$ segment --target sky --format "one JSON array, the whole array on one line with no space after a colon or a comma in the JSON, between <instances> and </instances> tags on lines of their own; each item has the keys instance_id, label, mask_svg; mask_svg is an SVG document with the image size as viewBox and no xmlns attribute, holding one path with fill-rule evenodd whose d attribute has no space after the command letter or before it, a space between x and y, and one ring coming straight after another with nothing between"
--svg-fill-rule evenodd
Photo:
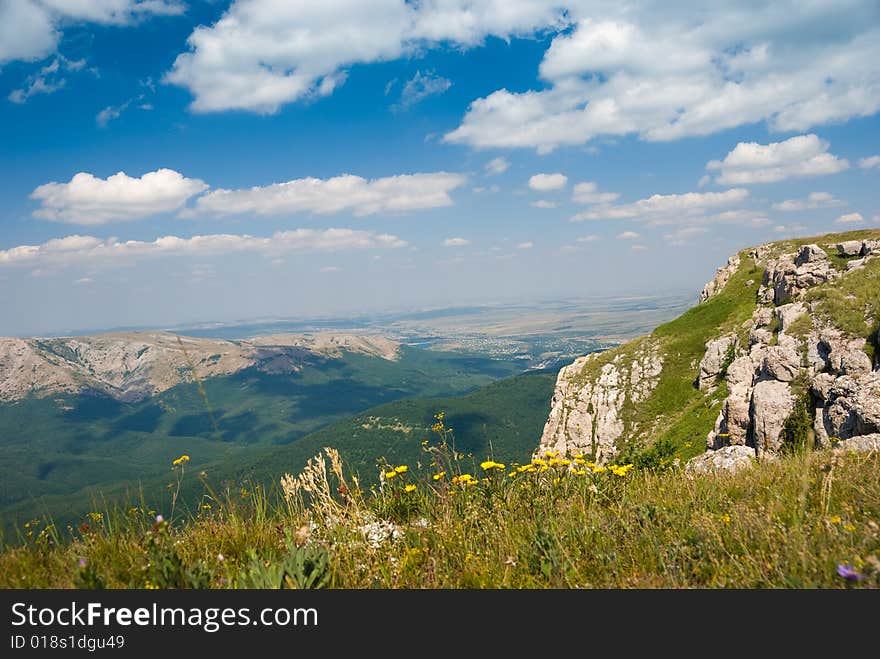
<instances>
[{"instance_id":1,"label":"sky","mask_svg":"<svg viewBox=\"0 0 880 659\"><path fill-rule=\"evenodd\" d=\"M0 0L0 335L47 335L110 327L162 327L206 321L329 316L445 306L698 291L733 251L770 240L880 226L880 5L874 0L681 3L514 0L239 0Z\"/></svg>"}]
</instances>

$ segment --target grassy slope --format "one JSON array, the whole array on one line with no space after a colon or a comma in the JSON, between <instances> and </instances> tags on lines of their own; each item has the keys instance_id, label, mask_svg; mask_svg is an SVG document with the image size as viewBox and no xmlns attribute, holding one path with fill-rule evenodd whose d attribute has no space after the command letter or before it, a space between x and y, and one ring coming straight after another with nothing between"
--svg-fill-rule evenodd
<instances>
[{"instance_id":1,"label":"grassy slope","mask_svg":"<svg viewBox=\"0 0 880 659\"><path fill-rule=\"evenodd\" d=\"M396 464L403 463L415 464L421 457L421 442L429 438L437 412L444 412L446 424L454 431L456 451L474 456L479 460L490 456L499 461L528 460L540 436L548 414L555 381L554 374L536 373L504 379L463 396L431 399L407 399L373 408L328 427L288 446L275 449L245 465L239 474L249 474L260 480L277 476L279 469L297 474L309 459L327 445L338 449L348 465L357 472L363 482L373 482L377 476L376 459L381 456Z\"/></svg>"},{"instance_id":2,"label":"grassy slope","mask_svg":"<svg viewBox=\"0 0 880 659\"><path fill-rule=\"evenodd\" d=\"M152 519L142 515L94 522L91 531L59 545L39 538L40 528L25 544L0 551L0 587L71 587L79 583L112 587L187 587L198 573L203 587L248 586L252 573L267 574L296 550L289 544L308 521L314 523L308 551L327 558L328 568L320 572L333 587L359 588L730 587L738 588L880 586L880 456L834 456L825 452L792 455L733 476L726 474L690 479L682 472L633 471L622 478L608 473L563 477L564 468L509 479L503 472L474 486L445 488L414 468L378 496L303 507L267 504L264 496L233 500L200 514L178 529L150 530ZM357 527L378 513L397 522L397 540L378 540L372 548ZM846 581L837 574L841 564L850 565L864 577L861 582ZM338 482L331 476L326 489L335 494ZM81 557L87 560L87 574L76 567ZM405 483L416 486L413 492L404 491ZM152 549L149 538L159 538Z\"/></svg>"}]
</instances>

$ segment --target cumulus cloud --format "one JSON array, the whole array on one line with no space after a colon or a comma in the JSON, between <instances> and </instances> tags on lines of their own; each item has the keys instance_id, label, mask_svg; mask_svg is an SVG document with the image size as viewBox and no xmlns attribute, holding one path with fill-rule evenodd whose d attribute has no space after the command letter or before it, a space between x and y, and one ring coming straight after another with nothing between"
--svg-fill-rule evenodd
<instances>
[{"instance_id":1,"label":"cumulus cloud","mask_svg":"<svg viewBox=\"0 0 880 659\"><path fill-rule=\"evenodd\" d=\"M186 212L187 216L199 214L218 216L246 213L265 215L304 212L327 214L350 211L359 216L371 215L380 212L400 212L449 206L454 203L448 193L467 182L463 175L443 172L400 175L369 180L358 176L347 174L327 179L309 177L271 185L238 190L216 189L198 198L194 209Z\"/></svg>"},{"instance_id":2,"label":"cumulus cloud","mask_svg":"<svg viewBox=\"0 0 880 659\"><path fill-rule=\"evenodd\" d=\"M552 209L557 207L556 203L552 201L548 200L538 200L534 201L529 204L533 207L543 209Z\"/></svg>"},{"instance_id":3,"label":"cumulus cloud","mask_svg":"<svg viewBox=\"0 0 880 659\"><path fill-rule=\"evenodd\" d=\"M637 3L589 3L573 1L562 2L574 27L556 35L540 64L542 89L515 93L502 88L472 103L460 125L444 137L448 141L478 147L536 148L541 154L563 145L583 144L598 136L636 134L644 140L662 141L709 133L763 121L774 131L802 131L814 126L874 114L880 107L880 83L875 62L880 61L880 9L873 0L847 0L845 8L833 0L819 0L806 6L796 0L784 0L759 6L728 0L705 6L688 3L672 6L658 0Z\"/></svg>"},{"instance_id":4,"label":"cumulus cloud","mask_svg":"<svg viewBox=\"0 0 880 659\"><path fill-rule=\"evenodd\" d=\"M61 38L61 29L65 24L86 22L107 25L126 25L151 16L183 14L186 5L174 0L0 0L0 63L16 60L34 61L42 59L54 52Z\"/></svg>"},{"instance_id":5,"label":"cumulus cloud","mask_svg":"<svg viewBox=\"0 0 880 659\"><path fill-rule=\"evenodd\" d=\"M880 167L880 155L876 155L868 157L862 158L858 161L859 168L864 169L870 169Z\"/></svg>"},{"instance_id":6,"label":"cumulus cloud","mask_svg":"<svg viewBox=\"0 0 880 659\"><path fill-rule=\"evenodd\" d=\"M806 199L789 199L772 205L772 209L784 212L791 212L838 206L843 205L845 202L835 198L832 194L825 192L813 192L808 195Z\"/></svg>"},{"instance_id":7,"label":"cumulus cloud","mask_svg":"<svg viewBox=\"0 0 880 659\"><path fill-rule=\"evenodd\" d=\"M393 107L397 110L406 110L431 96L439 95L447 91L452 84L450 80L436 75L433 71L429 71L423 74L418 70L412 79L408 80L405 84L402 91L399 103Z\"/></svg>"},{"instance_id":8,"label":"cumulus cloud","mask_svg":"<svg viewBox=\"0 0 880 659\"><path fill-rule=\"evenodd\" d=\"M861 214L857 212L852 213L844 214L838 217L835 221L835 223L840 224L860 224L864 223L864 218Z\"/></svg>"},{"instance_id":9,"label":"cumulus cloud","mask_svg":"<svg viewBox=\"0 0 880 659\"><path fill-rule=\"evenodd\" d=\"M533 248L534 244L533 241L527 241L520 243L517 245L517 249L521 250L525 250Z\"/></svg>"},{"instance_id":10,"label":"cumulus cloud","mask_svg":"<svg viewBox=\"0 0 880 659\"><path fill-rule=\"evenodd\" d=\"M509 169L510 165L509 161L503 157L496 157L488 162L485 167L486 175L498 175L503 173Z\"/></svg>"},{"instance_id":11,"label":"cumulus cloud","mask_svg":"<svg viewBox=\"0 0 880 659\"><path fill-rule=\"evenodd\" d=\"M616 201L619 197L619 193L599 192L596 182L581 182L574 186L572 194L572 200L576 203L587 205L598 204L608 204Z\"/></svg>"},{"instance_id":12,"label":"cumulus cloud","mask_svg":"<svg viewBox=\"0 0 880 659\"><path fill-rule=\"evenodd\" d=\"M577 238L577 243L586 243L593 242L599 240L599 236L595 234L591 234Z\"/></svg>"},{"instance_id":13,"label":"cumulus cloud","mask_svg":"<svg viewBox=\"0 0 880 659\"><path fill-rule=\"evenodd\" d=\"M41 207L33 213L34 217L51 221L87 225L97 225L115 222L138 220L155 214L174 211L182 207L190 197L207 189L208 185L198 179L190 179L171 169L160 169L145 174L139 178L130 177L122 171L103 180L87 172L78 173L67 183L52 182L37 187L29 196L41 202Z\"/></svg>"},{"instance_id":14,"label":"cumulus cloud","mask_svg":"<svg viewBox=\"0 0 880 659\"><path fill-rule=\"evenodd\" d=\"M737 185L778 182L786 179L819 176L837 173L849 169L849 162L828 152L829 143L812 134L793 137L784 141L764 145L753 142L740 142L722 161L714 160L709 162L706 167L708 171L717 172L715 182L725 185Z\"/></svg>"},{"instance_id":15,"label":"cumulus cloud","mask_svg":"<svg viewBox=\"0 0 880 659\"><path fill-rule=\"evenodd\" d=\"M393 60L439 44L467 47L477 46L488 36L504 37L533 34L537 28L563 24L563 8L540 0L433 0L425 2L405 2L401 0L324 0L318 3L281 0L236 0L214 25L197 27L188 38L189 52L179 54L165 80L187 88L194 96L191 108L198 113L236 109L273 114L283 105L297 100L329 95L345 80L345 68L355 64Z\"/></svg>"},{"instance_id":16,"label":"cumulus cloud","mask_svg":"<svg viewBox=\"0 0 880 659\"><path fill-rule=\"evenodd\" d=\"M470 244L469 240L459 237L452 238L448 238L443 241L443 246L448 247L457 247L466 246Z\"/></svg>"},{"instance_id":17,"label":"cumulus cloud","mask_svg":"<svg viewBox=\"0 0 880 659\"><path fill-rule=\"evenodd\" d=\"M625 231L617 235L617 238L623 240L633 240L639 238L641 235L633 231Z\"/></svg>"},{"instance_id":18,"label":"cumulus cloud","mask_svg":"<svg viewBox=\"0 0 880 659\"><path fill-rule=\"evenodd\" d=\"M750 196L746 189L735 188L720 192L672 194L666 195L656 194L629 204L597 206L572 217L571 221L638 218L647 219L670 215L677 218L702 212L708 209L735 205L743 202Z\"/></svg>"},{"instance_id":19,"label":"cumulus cloud","mask_svg":"<svg viewBox=\"0 0 880 659\"><path fill-rule=\"evenodd\" d=\"M548 174L542 173L531 176L528 182L528 187L535 191L545 192L558 190L564 188L567 184L568 178L564 174L558 173Z\"/></svg>"},{"instance_id":20,"label":"cumulus cloud","mask_svg":"<svg viewBox=\"0 0 880 659\"><path fill-rule=\"evenodd\" d=\"M0 265L73 265L78 263L96 267L103 264L125 263L140 259L170 256L214 256L242 252L257 252L272 258L291 251L334 251L356 249L381 249L406 247L408 243L394 235L348 229L331 228L326 230L300 229L278 232L269 237L259 237L235 234L220 234L198 235L187 238L175 236L164 236L152 241L120 241L115 238L102 239L90 236L75 235L48 241L39 245L23 245L0 251Z\"/></svg>"}]
</instances>

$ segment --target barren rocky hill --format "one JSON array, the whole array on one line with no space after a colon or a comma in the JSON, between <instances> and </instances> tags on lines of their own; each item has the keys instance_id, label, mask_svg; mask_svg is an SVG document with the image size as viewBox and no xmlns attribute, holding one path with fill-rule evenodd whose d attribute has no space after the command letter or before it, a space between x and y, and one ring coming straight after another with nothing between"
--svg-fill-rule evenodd
<instances>
[{"instance_id":1,"label":"barren rocky hill","mask_svg":"<svg viewBox=\"0 0 880 659\"><path fill-rule=\"evenodd\" d=\"M876 349L880 341L880 230L871 230L766 244L735 253L704 288L697 306L646 336L609 351L582 357L560 371L551 410L537 451L588 452L599 462L652 450L671 456L693 458L688 468L696 471L750 464L754 457L772 457L793 442L880 449L880 365Z\"/></svg>"},{"instance_id":2,"label":"barren rocky hill","mask_svg":"<svg viewBox=\"0 0 880 659\"><path fill-rule=\"evenodd\" d=\"M336 358L347 352L361 353L389 360L397 359L399 344L380 337L329 334L265 336L243 341L232 341L185 337L163 332L127 332L78 337L50 338L0 338L0 401L14 401L31 395L44 396L60 393L99 392L121 401L137 401L193 379L193 374L202 379L231 374L249 368L272 374L297 372L304 364L317 358Z\"/></svg>"}]
</instances>

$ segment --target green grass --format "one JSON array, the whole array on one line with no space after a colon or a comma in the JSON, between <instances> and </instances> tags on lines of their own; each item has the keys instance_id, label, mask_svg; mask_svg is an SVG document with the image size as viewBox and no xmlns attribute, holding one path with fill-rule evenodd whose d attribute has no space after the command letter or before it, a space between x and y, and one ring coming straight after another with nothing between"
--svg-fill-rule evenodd
<instances>
[{"instance_id":1,"label":"green grass","mask_svg":"<svg viewBox=\"0 0 880 659\"><path fill-rule=\"evenodd\" d=\"M817 287L807 292L806 300L814 304L814 312L820 319L833 322L834 325L850 336L869 339L869 355L873 357L877 333L880 328L880 260L874 259L869 261L861 268L848 273L835 281Z\"/></svg>"},{"instance_id":2,"label":"green grass","mask_svg":"<svg viewBox=\"0 0 880 659\"><path fill-rule=\"evenodd\" d=\"M205 508L183 520L156 522L142 510L111 512L69 535L36 528L22 542L8 544L0 554L0 588L249 587L428 588L831 588L880 586L880 456L799 452L735 475L721 474L690 478L679 470L641 471L570 474L562 464L509 478L505 470L474 471L469 461L451 461L449 451L433 444L425 449L422 470L414 463L376 490L360 490L331 452L326 463L314 463L298 481L287 481L287 500L257 489L245 497L210 494ZM449 478L463 470L477 474L476 485L452 484ZM851 566L863 579L849 582L837 574L839 565ZM431 477L442 467L447 476L438 481Z\"/></svg>"}]
</instances>

